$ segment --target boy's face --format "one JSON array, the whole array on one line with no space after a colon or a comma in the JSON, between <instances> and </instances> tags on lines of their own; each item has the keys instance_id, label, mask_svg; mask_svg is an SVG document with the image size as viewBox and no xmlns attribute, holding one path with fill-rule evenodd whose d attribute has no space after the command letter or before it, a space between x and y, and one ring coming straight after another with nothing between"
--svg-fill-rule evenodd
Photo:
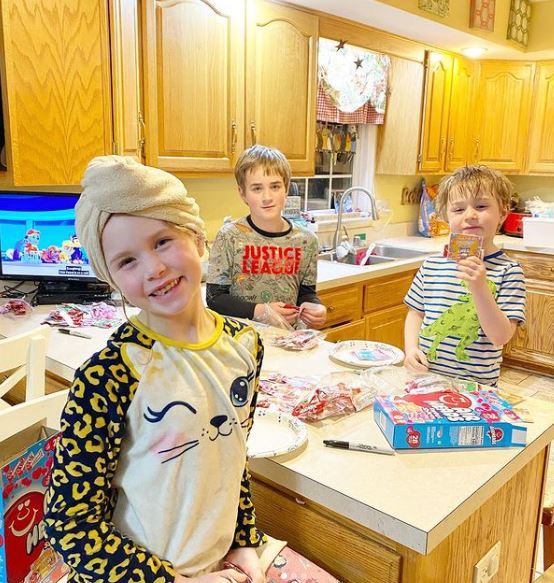
<instances>
[{"instance_id":1,"label":"boy's face","mask_svg":"<svg viewBox=\"0 0 554 583\"><path fill-rule=\"evenodd\" d=\"M250 209L251 216L254 223L262 227L274 227L279 230L282 226L282 222L281 215L287 195L287 193L283 179L279 174L273 173L266 175L262 167L256 167L246 173L244 187L239 189L239 193L244 201Z\"/></svg>"},{"instance_id":2,"label":"boy's face","mask_svg":"<svg viewBox=\"0 0 554 583\"><path fill-rule=\"evenodd\" d=\"M448 203L447 210L447 216L451 231L455 233L463 233L477 235L483 237L483 246L486 253L490 248L494 237L499 227L506 216L506 212L501 209L498 200L490 194L481 192L475 197L458 197L454 196Z\"/></svg>"},{"instance_id":3,"label":"boy's face","mask_svg":"<svg viewBox=\"0 0 554 583\"><path fill-rule=\"evenodd\" d=\"M178 316L197 308L196 302L200 297L201 272L200 255L203 245L194 235L183 232L160 220L128 215L113 215L107 223L102 235L102 244L108 269L114 281L127 300L149 314L149 325L159 333L171 336L170 330L171 322L178 320Z\"/></svg>"}]
</instances>

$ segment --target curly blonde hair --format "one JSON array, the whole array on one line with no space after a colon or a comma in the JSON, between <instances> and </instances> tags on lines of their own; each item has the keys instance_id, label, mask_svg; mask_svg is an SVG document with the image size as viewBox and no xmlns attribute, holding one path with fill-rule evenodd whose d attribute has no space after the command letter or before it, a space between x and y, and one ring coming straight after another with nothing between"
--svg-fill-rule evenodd
<instances>
[{"instance_id":1,"label":"curly blonde hair","mask_svg":"<svg viewBox=\"0 0 554 583\"><path fill-rule=\"evenodd\" d=\"M260 167L264 170L264 174L267 175L274 173L278 174L283 180L285 188L288 192L291 176L291 171L289 162L282 152L276 148L272 148L261 145L255 145L242 152L235 166L235 177L237 184L242 191L245 187L245 179L248 172Z\"/></svg>"},{"instance_id":2,"label":"curly blonde hair","mask_svg":"<svg viewBox=\"0 0 554 583\"><path fill-rule=\"evenodd\" d=\"M501 212L505 213L509 210L514 191L513 185L503 173L483 165L469 165L458 168L451 175L445 177L440 181L438 193L435 202L436 213L446 220L448 204L452 199L473 199L483 192L489 193L497 200Z\"/></svg>"}]
</instances>

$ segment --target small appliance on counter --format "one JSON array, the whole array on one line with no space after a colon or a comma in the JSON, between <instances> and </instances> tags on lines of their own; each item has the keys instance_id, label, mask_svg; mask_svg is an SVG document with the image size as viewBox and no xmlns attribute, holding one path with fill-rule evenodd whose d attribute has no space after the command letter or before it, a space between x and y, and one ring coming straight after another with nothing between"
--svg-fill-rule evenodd
<instances>
[{"instance_id":1,"label":"small appliance on counter","mask_svg":"<svg viewBox=\"0 0 554 583\"><path fill-rule=\"evenodd\" d=\"M514 193L511 202L511 207L502 226L502 232L507 235L515 237L523 237L523 218L532 216L529 212L518 211L520 200L518 193Z\"/></svg>"}]
</instances>

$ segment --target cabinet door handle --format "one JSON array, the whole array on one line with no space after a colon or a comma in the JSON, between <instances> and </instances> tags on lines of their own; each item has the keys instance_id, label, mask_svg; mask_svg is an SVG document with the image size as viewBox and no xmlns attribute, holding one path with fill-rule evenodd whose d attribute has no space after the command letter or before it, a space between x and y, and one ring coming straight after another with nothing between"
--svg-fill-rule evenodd
<instances>
[{"instance_id":1,"label":"cabinet door handle","mask_svg":"<svg viewBox=\"0 0 554 583\"><path fill-rule=\"evenodd\" d=\"M231 124L231 153L235 153L236 151L237 137L237 124L235 120L233 120Z\"/></svg>"},{"instance_id":2,"label":"cabinet door handle","mask_svg":"<svg viewBox=\"0 0 554 583\"><path fill-rule=\"evenodd\" d=\"M445 150L446 138L441 136L439 146L439 162L442 166L445 162L444 158Z\"/></svg>"},{"instance_id":3,"label":"cabinet door handle","mask_svg":"<svg viewBox=\"0 0 554 583\"><path fill-rule=\"evenodd\" d=\"M447 163L449 163L452 161L454 153L454 138L450 138L449 142L449 146L447 154Z\"/></svg>"},{"instance_id":4,"label":"cabinet door handle","mask_svg":"<svg viewBox=\"0 0 554 583\"><path fill-rule=\"evenodd\" d=\"M479 161L480 146L480 142L479 138L475 138L474 141L475 146L474 149L474 158L473 162L475 163Z\"/></svg>"},{"instance_id":5,"label":"cabinet door handle","mask_svg":"<svg viewBox=\"0 0 554 583\"><path fill-rule=\"evenodd\" d=\"M329 306L325 306L328 312L332 312L336 310L335 306L331 306L333 305Z\"/></svg>"},{"instance_id":6,"label":"cabinet door handle","mask_svg":"<svg viewBox=\"0 0 554 583\"><path fill-rule=\"evenodd\" d=\"M145 122L143 113L140 110L137 117L139 133L139 137L137 151L137 156L141 162L144 158L145 134Z\"/></svg>"},{"instance_id":7,"label":"cabinet door handle","mask_svg":"<svg viewBox=\"0 0 554 583\"><path fill-rule=\"evenodd\" d=\"M252 145L255 145L257 142L256 130L256 126L255 121L251 121L250 126L251 133L251 137Z\"/></svg>"}]
</instances>

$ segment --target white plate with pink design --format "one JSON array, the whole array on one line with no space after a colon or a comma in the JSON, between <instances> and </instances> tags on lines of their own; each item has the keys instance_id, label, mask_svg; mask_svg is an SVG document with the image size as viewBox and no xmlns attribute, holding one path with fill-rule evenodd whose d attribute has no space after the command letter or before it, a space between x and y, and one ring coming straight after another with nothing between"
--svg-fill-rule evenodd
<instances>
[{"instance_id":1,"label":"white plate with pink design","mask_svg":"<svg viewBox=\"0 0 554 583\"><path fill-rule=\"evenodd\" d=\"M388 344L371 341L352 340L348 341L338 342L331 351L329 355L331 360L339 364L356 368L366 368L393 365L400 363L404 360L404 355L403 351L396 347Z\"/></svg>"},{"instance_id":2,"label":"white plate with pink design","mask_svg":"<svg viewBox=\"0 0 554 583\"><path fill-rule=\"evenodd\" d=\"M270 409L258 408L255 413L253 426L247 442L247 454L249 458L261 458L287 454L299 448L307 441L308 435L306 426L303 422L288 414Z\"/></svg>"}]
</instances>

